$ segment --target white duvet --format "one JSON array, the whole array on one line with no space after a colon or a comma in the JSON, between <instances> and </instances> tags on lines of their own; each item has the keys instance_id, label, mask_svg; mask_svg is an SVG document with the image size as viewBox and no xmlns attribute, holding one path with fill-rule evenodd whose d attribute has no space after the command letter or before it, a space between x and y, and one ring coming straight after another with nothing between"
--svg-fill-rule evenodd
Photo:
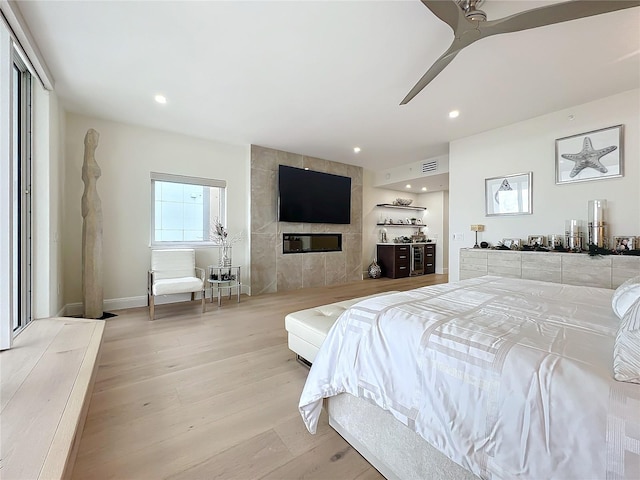
<instances>
[{"instance_id":1,"label":"white duvet","mask_svg":"<svg viewBox=\"0 0 640 480\"><path fill-rule=\"evenodd\" d=\"M612 374L613 345L619 321L611 309L612 290L490 277L434 286L363 300L345 312L331 329L312 366L298 406L309 431L315 433L323 398L346 392L364 398L391 412L394 416L460 465L485 479L640 479L640 385L614 381Z\"/></svg>"}]
</instances>

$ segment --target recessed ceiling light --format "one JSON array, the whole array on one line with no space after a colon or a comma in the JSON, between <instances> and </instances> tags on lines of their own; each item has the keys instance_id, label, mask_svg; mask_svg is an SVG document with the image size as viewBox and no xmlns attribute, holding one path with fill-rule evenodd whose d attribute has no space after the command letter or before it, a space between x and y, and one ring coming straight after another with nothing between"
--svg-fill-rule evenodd
<instances>
[{"instance_id":1,"label":"recessed ceiling light","mask_svg":"<svg viewBox=\"0 0 640 480\"><path fill-rule=\"evenodd\" d=\"M157 103L162 104L166 104L167 102L167 100L165 96L159 94L154 96L154 98Z\"/></svg>"},{"instance_id":2,"label":"recessed ceiling light","mask_svg":"<svg viewBox=\"0 0 640 480\"><path fill-rule=\"evenodd\" d=\"M361 149L360 147L354 147L353 151L355 152L353 153L358 153L362 150Z\"/></svg>"},{"instance_id":3,"label":"recessed ceiling light","mask_svg":"<svg viewBox=\"0 0 640 480\"><path fill-rule=\"evenodd\" d=\"M423 191L427 191L427 187L422 187L421 191L422 190Z\"/></svg>"},{"instance_id":4,"label":"recessed ceiling light","mask_svg":"<svg viewBox=\"0 0 640 480\"><path fill-rule=\"evenodd\" d=\"M408 183L406 186L407 189L410 189L411 187L410 183L409 185Z\"/></svg>"},{"instance_id":5,"label":"recessed ceiling light","mask_svg":"<svg viewBox=\"0 0 640 480\"><path fill-rule=\"evenodd\" d=\"M454 110L449 112L449 118L457 118L459 116L460 112L458 110Z\"/></svg>"}]
</instances>

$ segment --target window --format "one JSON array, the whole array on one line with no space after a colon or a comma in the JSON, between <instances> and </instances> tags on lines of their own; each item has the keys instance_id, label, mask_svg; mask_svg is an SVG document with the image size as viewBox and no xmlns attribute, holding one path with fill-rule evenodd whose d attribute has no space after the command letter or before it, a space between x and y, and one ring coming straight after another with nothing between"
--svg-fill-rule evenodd
<instances>
[{"instance_id":1,"label":"window","mask_svg":"<svg viewBox=\"0 0 640 480\"><path fill-rule=\"evenodd\" d=\"M152 208L151 231L151 245L166 245L211 243L212 226L217 218L225 225L226 197L226 181L166 174L151 172L151 202Z\"/></svg>"}]
</instances>

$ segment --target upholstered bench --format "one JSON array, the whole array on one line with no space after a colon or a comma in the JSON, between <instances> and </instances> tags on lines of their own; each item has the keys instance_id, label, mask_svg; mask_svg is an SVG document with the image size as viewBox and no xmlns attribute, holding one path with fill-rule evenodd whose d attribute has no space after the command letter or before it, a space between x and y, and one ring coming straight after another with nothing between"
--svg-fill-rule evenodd
<instances>
[{"instance_id":1,"label":"upholstered bench","mask_svg":"<svg viewBox=\"0 0 640 480\"><path fill-rule=\"evenodd\" d=\"M297 356L298 360L308 365L313 362L320 347L324 341L330 329L341 314L348 308L358 302L365 299L397 292L390 291L315 307L291 313L285 316L285 328L288 333L288 346Z\"/></svg>"}]
</instances>

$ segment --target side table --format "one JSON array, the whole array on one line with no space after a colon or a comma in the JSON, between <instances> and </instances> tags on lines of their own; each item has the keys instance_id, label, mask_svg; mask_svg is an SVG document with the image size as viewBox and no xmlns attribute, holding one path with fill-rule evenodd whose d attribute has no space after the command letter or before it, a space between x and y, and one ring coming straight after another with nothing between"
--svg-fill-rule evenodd
<instances>
[{"instance_id":1,"label":"side table","mask_svg":"<svg viewBox=\"0 0 640 480\"><path fill-rule=\"evenodd\" d=\"M217 294L218 304L219 308L221 305L221 291L227 288L229 300L231 297L232 289L236 287L237 293L237 302L240 303L241 283L241 266L222 267L220 266L209 265L207 281L211 287L212 291L211 302L213 302L215 288Z\"/></svg>"}]
</instances>

